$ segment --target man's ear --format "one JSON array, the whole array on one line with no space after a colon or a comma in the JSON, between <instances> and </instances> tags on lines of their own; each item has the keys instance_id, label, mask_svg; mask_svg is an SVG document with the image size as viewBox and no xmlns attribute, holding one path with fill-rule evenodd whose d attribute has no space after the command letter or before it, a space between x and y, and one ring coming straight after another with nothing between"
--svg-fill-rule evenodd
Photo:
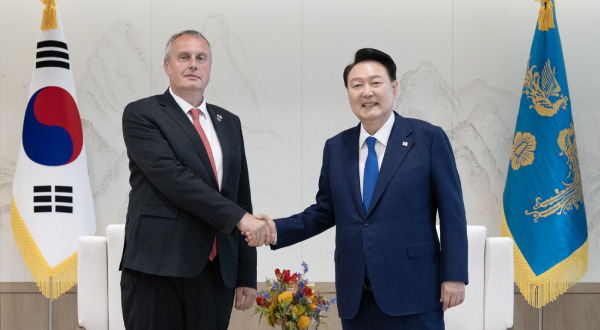
<instances>
[{"instance_id":1,"label":"man's ear","mask_svg":"<svg viewBox=\"0 0 600 330\"><path fill-rule=\"evenodd\" d=\"M164 70L167 75L171 74L170 73L170 69L169 64L167 60L165 60L164 63Z\"/></svg>"}]
</instances>

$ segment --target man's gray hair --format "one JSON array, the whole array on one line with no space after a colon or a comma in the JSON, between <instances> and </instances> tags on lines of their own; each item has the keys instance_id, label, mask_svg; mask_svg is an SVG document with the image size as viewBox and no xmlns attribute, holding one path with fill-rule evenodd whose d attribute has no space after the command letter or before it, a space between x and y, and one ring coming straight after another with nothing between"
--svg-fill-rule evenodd
<instances>
[{"instance_id":1,"label":"man's gray hair","mask_svg":"<svg viewBox=\"0 0 600 330\"><path fill-rule=\"evenodd\" d=\"M170 37L167 43L165 50L165 54L164 61L168 61L170 56L171 46L175 39L181 36L185 35L189 35L194 37L198 37L204 39L210 47L210 44L208 40L199 32L195 30L184 30L184 31L174 34Z\"/></svg>"}]
</instances>

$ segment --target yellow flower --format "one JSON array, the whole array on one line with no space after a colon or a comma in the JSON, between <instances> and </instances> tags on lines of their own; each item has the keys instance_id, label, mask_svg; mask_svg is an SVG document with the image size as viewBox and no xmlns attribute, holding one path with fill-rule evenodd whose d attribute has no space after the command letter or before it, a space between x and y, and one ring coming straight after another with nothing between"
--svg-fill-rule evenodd
<instances>
[{"instance_id":1,"label":"yellow flower","mask_svg":"<svg viewBox=\"0 0 600 330\"><path fill-rule=\"evenodd\" d=\"M271 303L269 307L269 311L272 312L275 310L276 306L276 305L275 303Z\"/></svg>"},{"instance_id":2,"label":"yellow flower","mask_svg":"<svg viewBox=\"0 0 600 330\"><path fill-rule=\"evenodd\" d=\"M276 322L275 321L275 315L273 313L270 313L266 314L266 321L268 325L273 327L274 326Z\"/></svg>"},{"instance_id":3,"label":"yellow flower","mask_svg":"<svg viewBox=\"0 0 600 330\"><path fill-rule=\"evenodd\" d=\"M270 303L274 303L278 301L278 294L273 294L270 299L269 301Z\"/></svg>"},{"instance_id":4,"label":"yellow flower","mask_svg":"<svg viewBox=\"0 0 600 330\"><path fill-rule=\"evenodd\" d=\"M525 166L533 164L534 159L534 152L536 148L536 140L534 136L529 133L516 132L510 154L511 161L511 165L513 170L518 170L521 166Z\"/></svg>"},{"instance_id":5,"label":"yellow flower","mask_svg":"<svg viewBox=\"0 0 600 330\"><path fill-rule=\"evenodd\" d=\"M315 304L310 304L309 307L312 311L316 311L317 307L317 305Z\"/></svg>"},{"instance_id":6,"label":"yellow flower","mask_svg":"<svg viewBox=\"0 0 600 330\"><path fill-rule=\"evenodd\" d=\"M305 312L305 308L303 306L299 305L295 305L294 308L294 313L299 316L304 314Z\"/></svg>"},{"instance_id":7,"label":"yellow flower","mask_svg":"<svg viewBox=\"0 0 600 330\"><path fill-rule=\"evenodd\" d=\"M293 300L293 296L292 293L285 291L287 292L282 292L278 297L278 301L279 303L283 303L285 301L291 302Z\"/></svg>"},{"instance_id":8,"label":"yellow flower","mask_svg":"<svg viewBox=\"0 0 600 330\"><path fill-rule=\"evenodd\" d=\"M310 320L308 316L302 315L299 319L297 323L298 328L300 329L304 329L308 327L310 323Z\"/></svg>"}]
</instances>

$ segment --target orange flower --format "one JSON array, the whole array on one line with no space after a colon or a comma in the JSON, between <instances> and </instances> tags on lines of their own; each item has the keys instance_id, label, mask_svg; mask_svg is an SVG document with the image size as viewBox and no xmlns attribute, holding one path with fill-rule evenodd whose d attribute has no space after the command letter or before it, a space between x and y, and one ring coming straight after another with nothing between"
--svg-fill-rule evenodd
<instances>
[{"instance_id":1,"label":"orange flower","mask_svg":"<svg viewBox=\"0 0 600 330\"><path fill-rule=\"evenodd\" d=\"M305 312L305 308L303 306L299 305L294 305L294 313L297 315L303 315Z\"/></svg>"},{"instance_id":2,"label":"orange flower","mask_svg":"<svg viewBox=\"0 0 600 330\"><path fill-rule=\"evenodd\" d=\"M285 301L291 302L293 300L293 296L292 293L285 291L286 292L282 292L278 297L278 301L279 303L283 303Z\"/></svg>"},{"instance_id":3,"label":"orange flower","mask_svg":"<svg viewBox=\"0 0 600 330\"><path fill-rule=\"evenodd\" d=\"M301 329L305 329L309 327L310 321L309 317L302 315L299 319L297 323L298 328Z\"/></svg>"}]
</instances>

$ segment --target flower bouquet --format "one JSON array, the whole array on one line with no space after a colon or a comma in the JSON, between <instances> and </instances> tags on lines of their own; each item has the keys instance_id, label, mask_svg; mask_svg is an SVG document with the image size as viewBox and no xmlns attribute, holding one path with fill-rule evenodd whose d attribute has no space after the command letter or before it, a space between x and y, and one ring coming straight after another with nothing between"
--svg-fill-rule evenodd
<instances>
[{"instance_id":1,"label":"flower bouquet","mask_svg":"<svg viewBox=\"0 0 600 330\"><path fill-rule=\"evenodd\" d=\"M314 287L308 283L305 275L308 271L308 265L302 262L303 274L295 273L290 275L290 270L275 270L276 279L266 279L267 291L258 292L256 300L255 314L260 313L259 324L264 315L268 325L272 326L279 325L285 330L306 329L311 325L315 325L316 330L321 323L325 323L326 316L321 314L324 311L328 311L330 306L335 303L335 297L328 301L319 291L315 291Z\"/></svg>"}]
</instances>

